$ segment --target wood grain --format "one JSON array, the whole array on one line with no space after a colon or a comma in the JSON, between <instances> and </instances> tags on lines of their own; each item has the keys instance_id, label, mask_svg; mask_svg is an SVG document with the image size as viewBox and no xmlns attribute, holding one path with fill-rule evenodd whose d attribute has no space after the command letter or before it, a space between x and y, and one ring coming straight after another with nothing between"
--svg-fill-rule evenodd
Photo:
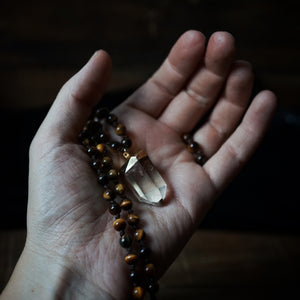
<instances>
[{"instance_id":1,"label":"wood grain","mask_svg":"<svg viewBox=\"0 0 300 300\"><path fill-rule=\"evenodd\" d=\"M251 61L262 87L274 90L279 96L280 104L286 107L299 107L300 78L299 74L300 34L300 26L297 20L298 12L296 1L287 0L282 2L256 0L245 2L234 0L229 1L191 0L138 0L85 1L80 0L66 1L53 0L25 2L18 0L14 1L0 1L0 79L1 105L8 107L35 107L51 103L63 83L83 65L96 49L105 49L111 54L114 64L114 71L110 91L119 90L136 87L145 80L162 62L174 41L185 31L192 28L200 30L207 36L217 30L226 30L232 32L237 39L238 57Z\"/></svg>"},{"instance_id":2,"label":"wood grain","mask_svg":"<svg viewBox=\"0 0 300 300\"><path fill-rule=\"evenodd\" d=\"M300 296L299 289L300 279L299 275L300 267L300 237L286 234L258 233L211 230L198 230L178 258L160 281L159 299L270 299L274 299L281 295L285 300L295 293L293 300ZM16 231L0 231L0 291L4 287L23 248L26 234L24 230Z\"/></svg>"}]
</instances>

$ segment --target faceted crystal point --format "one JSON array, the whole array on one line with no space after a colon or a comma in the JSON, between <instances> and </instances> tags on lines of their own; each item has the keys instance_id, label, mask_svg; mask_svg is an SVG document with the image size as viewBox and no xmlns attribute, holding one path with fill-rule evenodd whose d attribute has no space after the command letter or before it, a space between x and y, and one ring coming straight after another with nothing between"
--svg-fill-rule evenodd
<instances>
[{"instance_id":1,"label":"faceted crystal point","mask_svg":"<svg viewBox=\"0 0 300 300\"><path fill-rule=\"evenodd\" d=\"M150 160L147 155L144 151L139 151L135 156L131 156L124 166L121 169L127 184L130 189L134 194L140 202L156 205L160 204L165 198L166 194L167 186L165 182Z\"/></svg>"}]
</instances>

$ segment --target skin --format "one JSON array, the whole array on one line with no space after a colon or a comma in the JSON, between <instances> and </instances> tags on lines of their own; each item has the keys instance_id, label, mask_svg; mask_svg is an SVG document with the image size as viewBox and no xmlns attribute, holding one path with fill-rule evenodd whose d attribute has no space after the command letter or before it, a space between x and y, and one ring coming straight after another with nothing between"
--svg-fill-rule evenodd
<instances>
[{"instance_id":1,"label":"skin","mask_svg":"<svg viewBox=\"0 0 300 300\"><path fill-rule=\"evenodd\" d=\"M139 215L153 253L152 258L160 277L181 251L215 200L238 173L254 152L266 132L276 106L276 97L272 92L264 90L250 100L253 80L252 68L248 62L235 60L235 49L234 38L227 32L216 32L207 41L199 31L188 31L181 36L162 65L153 76L114 111L126 126L128 134L134 142L133 150L144 149L167 183L168 192L165 204L159 208L135 203L134 210ZM128 266L123 262L126 251L119 246L118 235L112 226L113 218L107 211L107 203L101 200L102 190L95 180L95 175L89 166L89 159L83 147L78 144L77 137L93 108L98 102L105 90L111 74L111 62L107 53L101 50L96 52L85 66L63 86L33 141L30 150L29 198L28 211L28 233L25 247L13 274L0 299L42 299L60 298L83 299L125 299L129 293ZM202 167L197 165L181 140L181 134L196 129L194 138L201 146L208 159ZM202 125L197 127L201 120Z\"/></svg>"}]
</instances>

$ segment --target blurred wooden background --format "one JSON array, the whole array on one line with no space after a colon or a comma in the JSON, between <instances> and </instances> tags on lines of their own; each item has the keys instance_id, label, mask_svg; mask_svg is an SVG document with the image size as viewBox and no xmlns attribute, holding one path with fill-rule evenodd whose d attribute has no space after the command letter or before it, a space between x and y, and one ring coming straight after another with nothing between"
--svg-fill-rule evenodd
<instances>
[{"instance_id":1,"label":"blurred wooden background","mask_svg":"<svg viewBox=\"0 0 300 300\"><path fill-rule=\"evenodd\" d=\"M160 281L160 291L157 299L166 300L196 299L209 300L229 299L234 300L299 299L300 238L296 236L283 234L252 233L212 230L199 230L194 236L174 263ZM25 240L26 234L25 230L0 231L0 241L6 241L0 244L0 292L6 283L22 250Z\"/></svg>"},{"instance_id":2,"label":"blurred wooden background","mask_svg":"<svg viewBox=\"0 0 300 300\"><path fill-rule=\"evenodd\" d=\"M237 39L237 57L251 61L262 85L273 90L278 94L281 104L285 106L299 106L300 77L299 73L300 35L298 16L297 1L266 1L254 0L250 1L180 0L145 0L125 1L121 0L99 1L92 0L87 2L82 0L13 1L1 0L0 7L0 80L1 102L3 106L26 107L37 106L50 103L63 83L85 63L95 50L102 48L111 54L114 66L114 71L110 90L113 91L136 87L146 79L160 64L168 53L170 47L180 34L189 29L197 29L203 32L207 37L216 30L225 30L231 32Z\"/></svg>"},{"instance_id":3,"label":"blurred wooden background","mask_svg":"<svg viewBox=\"0 0 300 300\"><path fill-rule=\"evenodd\" d=\"M109 88L111 94L133 89L146 80L163 61L171 46L181 33L189 29L201 30L208 38L213 31L224 30L231 32L237 40L237 57L248 60L252 63L258 79L258 86L275 90L279 98L280 108L293 111L299 110L300 74L300 28L298 19L299 11L296 0L270 1L160 0L134 0L87 1L79 0L14 1L0 0L0 87L1 127L3 131L1 153L3 170L0 176L1 188L4 192L1 199L2 204L0 242L0 291L5 284L23 246L26 233L24 229L12 230L6 228L5 224L14 224L18 227L24 227L26 201L27 153L29 142L44 113L37 111L31 114L29 109L47 107L52 102L63 83L79 69L97 49L105 49L112 55L114 69L112 81ZM213 230L200 230L162 280L161 299L221 299L275 299L279 294L284 299L289 299L292 292L298 293L300 264L300 238L295 232L291 234L283 230L297 224L298 212L294 192L297 185L296 177L278 193L284 203L279 201L273 205L273 198L269 198L270 188L280 189L280 184L268 183L262 192L265 178L274 176L285 177L288 172L281 172L287 157L284 151L287 140L277 139L279 150L271 143L259 161L261 168L250 166L263 182L256 193L257 182L247 181L245 185L238 183L241 189L248 188L248 202L229 202L221 204L213 213L217 215L210 224ZM229 225L242 221L251 223L256 217L256 226L274 224L272 232L236 230L220 231L225 218ZM279 214L283 206L291 208L287 213ZM298 136L290 132L290 137L296 141ZM283 129L281 137L287 137L287 132ZM290 142L290 151L297 151ZM26 107L26 118L21 115ZM242 214L232 213L236 209ZM249 218L245 220L246 210Z\"/></svg>"}]
</instances>

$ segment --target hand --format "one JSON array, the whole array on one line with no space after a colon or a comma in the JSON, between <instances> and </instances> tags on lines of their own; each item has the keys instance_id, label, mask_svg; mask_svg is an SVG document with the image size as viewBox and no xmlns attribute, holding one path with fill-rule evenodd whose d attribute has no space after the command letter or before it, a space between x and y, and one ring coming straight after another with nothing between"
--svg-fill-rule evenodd
<instances>
[{"instance_id":1,"label":"hand","mask_svg":"<svg viewBox=\"0 0 300 300\"><path fill-rule=\"evenodd\" d=\"M269 91L262 91L250 102L253 79L250 64L244 61L234 61L234 38L226 32L218 32L212 35L205 48L205 37L198 31L189 31L180 37L160 69L128 99L116 108L115 112L126 127L136 150L143 148L168 184L168 194L164 207L157 207L135 204L134 209L139 215L152 249L154 262L160 275L164 273L186 243L216 198L237 174L253 153L264 135L276 106L275 95ZM77 137L93 108L101 97L109 80L111 69L110 57L103 51L98 51L81 71L64 85L32 143L30 153L29 202L28 211L28 235L26 245L14 276L18 277L21 269L31 269L31 274L40 274L26 289L38 288L50 296L55 292L59 296L72 295L72 299L82 298L93 299L97 297L123 299L128 293L128 266L123 262L126 251L119 246L118 235L112 226L113 218L107 211L107 204L101 198L101 188L95 180L95 175L89 166L89 159L83 147L78 144ZM181 139L182 133L196 129L193 139L200 144L207 159L203 167L196 164ZM49 282L58 275L60 279L58 289ZM43 268L47 275L43 277L42 264L48 264ZM13 292L10 283L7 293ZM49 278L45 284L43 278Z\"/></svg>"}]
</instances>

